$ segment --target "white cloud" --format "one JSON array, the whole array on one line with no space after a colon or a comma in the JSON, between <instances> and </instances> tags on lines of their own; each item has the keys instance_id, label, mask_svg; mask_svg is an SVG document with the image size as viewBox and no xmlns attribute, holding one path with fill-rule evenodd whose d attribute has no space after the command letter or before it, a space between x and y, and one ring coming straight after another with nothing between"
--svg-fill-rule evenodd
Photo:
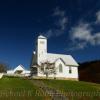
<instances>
[{"instance_id":1,"label":"white cloud","mask_svg":"<svg viewBox=\"0 0 100 100\"><path fill-rule=\"evenodd\" d=\"M63 30L57 29L49 29L49 30L45 32L45 36L49 38L53 36L59 36L63 34Z\"/></svg>"},{"instance_id":2,"label":"white cloud","mask_svg":"<svg viewBox=\"0 0 100 100\"><path fill-rule=\"evenodd\" d=\"M70 32L70 37L75 47L75 48L79 49L77 48L82 49L88 45L86 44L95 45L99 45L100 43L100 33L96 33L92 34L92 29L90 25L91 24L85 23L81 23L83 22L79 23L79 25L72 28ZM73 42L78 42L76 44Z\"/></svg>"},{"instance_id":3,"label":"white cloud","mask_svg":"<svg viewBox=\"0 0 100 100\"><path fill-rule=\"evenodd\" d=\"M56 26L57 26L61 29L59 30L65 30L66 24L68 23L68 19L65 15L65 11L61 10L57 7L54 11L53 16L57 17L55 16L59 17L56 19L59 19L55 22Z\"/></svg>"},{"instance_id":4,"label":"white cloud","mask_svg":"<svg viewBox=\"0 0 100 100\"><path fill-rule=\"evenodd\" d=\"M100 32L98 33L96 33L93 37L95 44L100 44Z\"/></svg>"},{"instance_id":5,"label":"white cloud","mask_svg":"<svg viewBox=\"0 0 100 100\"><path fill-rule=\"evenodd\" d=\"M46 38L47 36L48 38L52 36L53 32L52 29L50 29L46 32L45 36L46 34Z\"/></svg>"},{"instance_id":6,"label":"white cloud","mask_svg":"<svg viewBox=\"0 0 100 100\"><path fill-rule=\"evenodd\" d=\"M57 7L56 9L55 7L53 14L52 13L54 20L55 18L55 22L52 24L54 24L54 28L51 28L45 32L45 35L49 38L53 36L59 36L63 34L66 29L66 26L68 22L68 19L65 15L65 11L61 10Z\"/></svg>"},{"instance_id":7,"label":"white cloud","mask_svg":"<svg viewBox=\"0 0 100 100\"><path fill-rule=\"evenodd\" d=\"M59 16L64 17L65 15L65 11L60 10L59 7L56 7L54 10L53 16Z\"/></svg>"},{"instance_id":8,"label":"white cloud","mask_svg":"<svg viewBox=\"0 0 100 100\"><path fill-rule=\"evenodd\" d=\"M60 26L61 30L65 30L67 22L68 22L68 19L65 17L63 17L58 20L58 24L56 25Z\"/></svg>"},{"instance_id":9,"label":"white cloud","mask_svg":"<svg viewBox=\"0 0 100 100\"><path fill-rule=\"evenodd\" d=\"M70 47L65 50L69 51L75 50L82 49L86 46L86 42L78 42L70 44Z\"/></svg>"},{"instance_id":10,"label":"white cloud","mask_svg":"<svg viewBox=\"0 0 100 100\"><path fill-rule=\"evenodd\" d=\"M100 23L100 12L99 10L96 14L96 23Z\"/></svg>"},{"instance_id":11,"label":"white cloud","mask_svg":"<svg viewBox=\"0 0 100 100\"><path fill-rule=\"evenodd\" d=\"M82 40L85 41L83 40L87 41L90 41L91 39L91 33L92 29L90 28L89 24L85 24L81 23L77 26L72 28L70 32L70 34L72 37L70 38L75 39Z\"/></svg>"}]
</instances>

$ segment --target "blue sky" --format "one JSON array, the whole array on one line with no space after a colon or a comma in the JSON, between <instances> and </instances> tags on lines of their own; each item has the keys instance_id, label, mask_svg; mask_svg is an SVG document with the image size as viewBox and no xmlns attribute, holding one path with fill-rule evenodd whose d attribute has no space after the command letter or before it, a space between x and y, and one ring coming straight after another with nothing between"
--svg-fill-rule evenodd
<instances>
[{"instance_id":1,"label":"blue sky","mask_svg":"<svg viewBox=\"0 0 100 100\"><path fill-rule=\"evenodd\" d=\"M33 50L35 49L35 41L38 35L40 34L44 35L49 38L48 39L48 52L54 53L71 54L78 62L82 62L94 60L99 60L100 58L100 6L100 0L2 0L4 1L0 1L0 62L4 62L8 64L13 68L14 67L20 64L21 64L28 68L30 64Z\"/></svg>"}]
</instances>

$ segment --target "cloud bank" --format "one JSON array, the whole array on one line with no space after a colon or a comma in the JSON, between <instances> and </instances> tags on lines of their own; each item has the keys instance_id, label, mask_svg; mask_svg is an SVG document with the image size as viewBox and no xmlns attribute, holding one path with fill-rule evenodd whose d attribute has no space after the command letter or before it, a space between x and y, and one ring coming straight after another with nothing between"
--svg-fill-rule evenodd
<instances>
[{"instance_id":1,"label":"cloud bank","mask_svg":"<svg viewBox=\"0 0 100 100\"><path fill-rule=\"evenodd\" d=\"M70 36L70 38L72 42L70 50L74 50L81 49L85 48L87 45L91 45L95 46L96 45L100 45L100 32L94 33L92 32L95 30L92 26L91 23L79 22L78 25L77 24L74 28L73 26L69 32ZM99 10L96 14L96 23L100 23L100 12Z\"/></svg>"},{"instance_id":2,"label":"cloud bank","mask_svg":"<svg viewBox=\"0 0 100 100\"><path fill-rule=\"evenodd\" d=\"M81 22L79 21L73 28L72 26L70 30L69 31L69 37L71 41L69 44L70 46L69 45L69 50L74 50L83 49L89 45L95 46L96 45L100 45L100 32L94 33L94 29L95 31L94 27L92 27L93 24L96 25L100 24L100 11L99 11L95 13L95 17L96 17L95 21L91 23L81 21ZM68 17L66 15L65 11L60 9L59 7L56 7L53 12L52 15L52 17L56 20L53 22L54 28L50 27L52 28L49 28L45 33L44 31L45 36L49 38L51 37L55 37L60 36L65 33L67 28L67 24L69 23Z\"/></svg>"}]
</instances>

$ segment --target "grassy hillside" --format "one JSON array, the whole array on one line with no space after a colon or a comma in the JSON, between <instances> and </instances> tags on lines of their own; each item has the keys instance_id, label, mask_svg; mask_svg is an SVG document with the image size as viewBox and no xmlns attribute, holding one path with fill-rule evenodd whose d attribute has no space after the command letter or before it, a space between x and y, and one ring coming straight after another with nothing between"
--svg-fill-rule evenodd
<instances>
[{"instance_id":1,"label":"grassy hillside","mask_svg":"<svg viewBox=\"0 0 100 100\"><path fill-rule=\"evenodd\" d=\"M86 82L78 82L74 81L62 80L43 80L46 85L47 83L47 85L56 89L60 91L66 95L67 95L67 97L71 100L88 100L86 99L91 100L99 100L100 98L100 85L99 84L95 84Z\"/></svg>"},{"instance_id":2,"label":"grassy hillside","mask_svg":"<svg viewBox=\"0 0 100 100\"><path fill-rule=\"evenodd\" d=\"M85 82L70 81L66 80L48 80L40 79L42 80L36 79L37 80L33 79L31 80L20 78L13 78L5 77L0 80L0 100L7 100L9 97L9 100L51 100L50 93L49 95L50 91L52 93L58 93L63 94L63 99L65 95L69 100L99 100L100 98L100 85L98 84L91 83ZM40 95L37 95L37 91L38 91ZM56 98L55 100L60 100ZM66 100L65 98L64 100ZM47 95L44 95L45 94Z\"/></svg>"},{"instance_id":3,"label":"grassy hillside","mask_svg":"<svg viewBox=\"0 0 100 100\"><path fill-rule=\"evenodd\" d=\"M79 80L81 81L85 81L97 83L100 83L100 61L90 61L92 62L87 62L80 64L79 69Z\"/></svg>"},{"instance_id":4,"label":"grassy hillside","mask_svg":"<svg viewBox=\"0 0 100 100\"><path fill-rule=\"evenodd\" d=\"M5 78L0 79L0 100L7 100L9 97L9 100L45 100L40 97L37 97L36 94L37 89L38 91L38 87L36 87L28 80L20 78L16 78L10 77L12 78L8 77L3 77Z\"/></svg>"}]
</instances>

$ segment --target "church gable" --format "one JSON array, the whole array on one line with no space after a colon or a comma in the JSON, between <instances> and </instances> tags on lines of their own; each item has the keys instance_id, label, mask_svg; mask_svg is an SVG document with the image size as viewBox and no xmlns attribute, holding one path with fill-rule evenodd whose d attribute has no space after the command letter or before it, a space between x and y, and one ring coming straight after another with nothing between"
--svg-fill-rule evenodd
<instances>
[{"instance_id":1,"label":"church gable","mask_svg":"<svg viewBox=\"0 0 100 100\"><path fill-rule=\"evenodd\" d=\"M20 65L14 69L14 71L19 70L23 70L21 71L25 70L23 66L21 65Z\"/></svg>"},{"instance_id":2,"label":"church gable","mask_svg":"<svg viewBox=\"0 0 100 100\"><path fill-rule=\"evenodd\" d=\"M55 62L55 66L57 70L58 73L63 74L64 70L65 64L61 58L57 59Z\"/></svg>"},{"instance_id":3,"label":"church gable","mask_svg":"<svg viewBox=\"0 0 100 100\"><path fill-rule=\"evenodd\" d=\"M62 64L66 65L63 59L61 58L57 58L59 59L55 60L55 64L57 62L64 63Z\"/></svg>"},{"instance_id":4,"label":"church gable","mask_svg":"<svg viewBox=\"0 0 100 100\"><path fill-rule=\"evenodd\" d=\"M60 58L55 61L55 66L59 66L59 64L62 64L64 67L65 65L64 61Z\"/></svg>"}]
</instances>

